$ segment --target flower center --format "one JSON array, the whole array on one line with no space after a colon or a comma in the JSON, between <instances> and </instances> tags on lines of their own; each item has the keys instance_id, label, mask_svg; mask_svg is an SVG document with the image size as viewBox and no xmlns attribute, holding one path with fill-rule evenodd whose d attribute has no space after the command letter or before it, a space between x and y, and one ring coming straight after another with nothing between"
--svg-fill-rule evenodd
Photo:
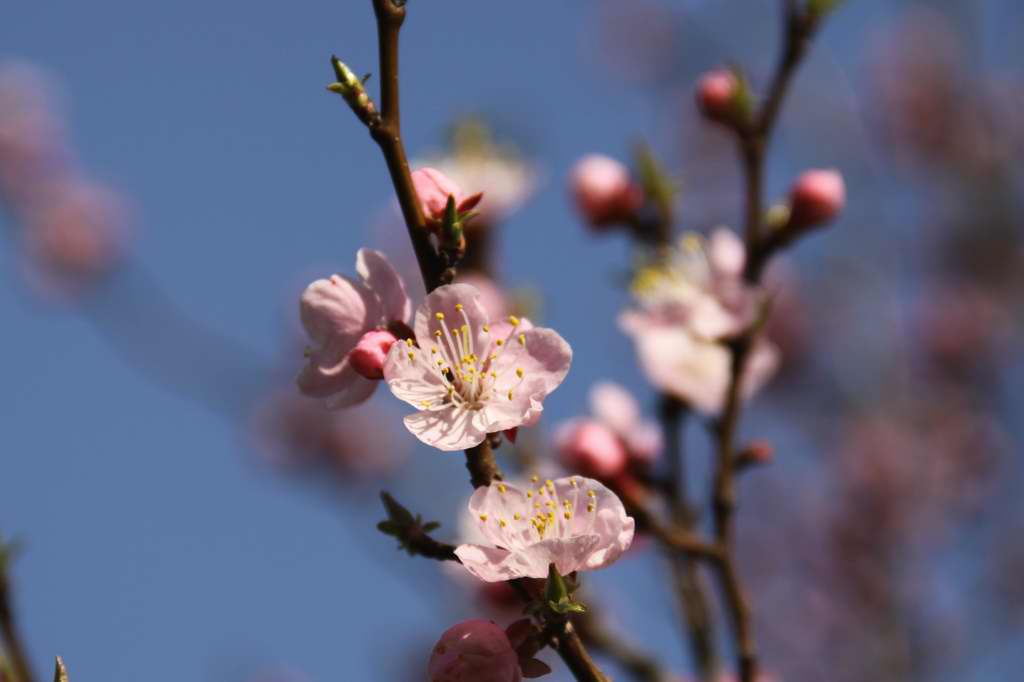
<instances>
[{"instance_id":1,"label":"flower center","mask_svg":"<svg viewBox=\"0 0 1024 682\"><path fill-rule=\"evenodd\" d=\"M658 261L639 270L634 277L631 288L634 296L646 305L655 306L680 300L707 290L710 286L711 278L711 271L702 237L695 233L687 233L681 239L678 248L674 249Z\"/></svg>"},{"instance_id":2,"label":"flower center","mask_svg":"<svg viewBox=\"0 0 1024 682\"><path fill-rule=\"evenodd\" d=\"M486 338L482 348L476 348L477 335L462 304L456 304L455 308L462 318L462 325L450 326L443 312L434 313L439 328L434 333L435 340L430 347L430 365L447 388L447 400L455 405L474 410L482 409L486 402L502 398L513 401L517 387L526 379L525 369L501 362L508 347L512 344L526 345L526 336L519 331L520 319L510 315L508 321L511 326L506 335L493 337L490 324L483 325L481 331ZM509 371L514 371L517 378L513 381L506 381ZM498 384L504 385L499 393Z\"/></svg>"}]
</instances>

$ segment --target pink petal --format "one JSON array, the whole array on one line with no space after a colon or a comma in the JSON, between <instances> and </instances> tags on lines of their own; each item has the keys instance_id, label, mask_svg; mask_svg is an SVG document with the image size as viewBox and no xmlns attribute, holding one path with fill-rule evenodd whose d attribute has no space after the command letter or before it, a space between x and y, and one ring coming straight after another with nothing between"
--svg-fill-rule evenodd
<instances>
[{"instance_id":1,"label":"pink petal","mask_svg":"<svg viewBox=\"0 0 1024 682\"><path fill-rule=\"evenodd\" d=\"M367 286L376 296L380 300L383 323L399 320L406 323L411 315L411 302L407 294L403 281L384 254L374 250L363 248L358 251L356 263L356 270Z\"/></svg>"},{"instance_id":2,"label":"pink petal","mask_svg":"<svg viewBox=\"0 0 1024 682\"><path fill-rule=\"evenodd\" d=\"M728 384L730 369L729 353L724 347L716 343L699 340L682 328L652 326L634 335L641 366L647 378L655 387L668 392L702 413L715 414L721 410Z\"/></svg>"},{"instance_id":3,"label":"pink petal","mask_svg":"<svg viewBox=\"0 0 1024 682\"><path fill-rule=\"evenodd\" d=\"M560 574L565 575L586 568L598 568L601 566L587 566L587 559L600 549L602 538L596 534L587 534L564 538L551 538L543 540L527 548L524 552L529 560L529 564L532 568L531 572L523 577L542 578L547 576L549 564L554 563Z\"/></svg>"},{"instance_id":4,"label":"pink petal","mask_svg":"<svg viewBox=\"0 0 1024 682\"><path fill-rule=\"evenodd\" d=\"M300 300L300 318L307 333L312 340L322 346L332 345L341 354L347 353L365 332L373 325L369 318L377 309L376 300L366 287L339 275L334 275L329 279L316 280L306 288Z\"/></svg>"},{"instance_id":5,"label":"pink petal","mask_svg":"<svg viewBox=\"0 0 1024 682\"><path fill-rule=\"evenodd\" d=\"M572 358L572 350L568 343L554 330L546 328L531 328L513 335L506 344L506 349L495 362L495 368L500 377L507 380L516 379L515 369L523 369L524 381L532 382L538 379L542 380L545 396L561 384L570 369Z\"/></svg>"},{"instance_id":6,"label":"pink petal","mask_svg":"<svg viewBox=\"0 0 1024 682\"><path fill-rule=\"evenodd\" d=\"M418 409L436 408L447 402L447 388L435 366L431 365L430 355L418 347L409 347L405 342L397 342L391 347L383 367L384 378L393 394L398 398Z\"/></svg>"},{"instance_id":7,"label":"pink petal","mask_svg":"<svg viewBox=\"0 0 1024 682\"><path fill-rule=\"evenodd\" d=\"M640 420L640 409L638 403L629 392L619 385L611 382L602 382L595 385L589 392L589 399L591 411L597 419L603 422L619 435L624 437L632 431Z\"/></svg>"},{"instance_id":8,"label":"pink petal","mask_svg":"<svg viewBox=\"0 0 1024 682\"><path fill-rule=\"evenodd\" d=\"M746 260L745 246L741 239L731 230L724 228L717 228L712 233L708 241L707 252L710 263L716 274L739 278L742 274Z\"/></svg>"},{"instance_id":9,"label":"pink petal","mask_svg":"<svg viewBox=\"0 0 1024 682\"><path fill-rule=\"evenodd\" d=\"M542 566L534 563L534 556L521 553L513 553L500 548L469 544L457 546L455 553L464 567L473 575L486 582L499 582L522 577L531 577L542 578L547 576L547 563Z\"/></svg>"},{"instance_id":10,"label":"pink petal","mask_svg":"<svg viewBox=\"0 0 1024 682\"><path fill-rule=\"evenodd\" d=\"M455 451L467 449L480 444L486 437L487 433L485 427L479 420L479 412L452 406L432 411L421 411L407 416L404 420L407 429L421 441L443 451Z\"/></svg>"},{"instance_id":11,"label":"pink petal","mask_svg":"<svg viewBox=\"0 0 1024 682\"><path fill-rule=\"evenodd\" d=\"M482 328L489 322L489 318L481 303L479 291L470 285L457 283L439 287L429 294L417 310L414 323L415 334L421 348L428 349L436 345L444 345L449 334L457 345L455 334L464 324L468 324L471 330L474 348L477 354L483 356L489 338ZM437 319L438 312L443 316L443 322ZM434 335L437 331L443 332L441 338ZM462 306L462 311L457 309L458 304ZM443 331L446 326L448 334Z\"/></svg>"},{"instance_id":12,"label":"pink petal","mask_svg":"<svg viewBox=\"0 0 1024 682\"><path fill-rule=\"evenodd\" d=\"M514 428L525 424L534 409L535 402L542 400L547 393L546 387L543 379L539 377L528 384L518 385L510 389L498 390L493 398L485 403L482 411L487 433L493 433ZM510 390L512 398L508 398Z\"/></svg>"},{"instance_id":13,"label":"pink petal","mask_svg":"<svg viewBox=\"0 0 1024 682\"><path fill-rule=\"evenodd\" d=\"M297 382L301 392L309 397L328 398L327 405L331 410L362 403L372 395L379 382L361 377L345 359L333 367L325 367L314 364L312 355L310 362L305 365L297 378Z\"/></svg>"}]
</instances>

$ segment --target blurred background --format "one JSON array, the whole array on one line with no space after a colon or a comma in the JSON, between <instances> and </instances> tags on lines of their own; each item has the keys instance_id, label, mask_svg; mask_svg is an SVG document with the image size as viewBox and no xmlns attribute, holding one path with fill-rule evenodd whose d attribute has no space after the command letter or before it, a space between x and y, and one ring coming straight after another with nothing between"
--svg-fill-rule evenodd
<instances>
[{"instance_id":1,"label":"blurred background","mask_svg":"<svg viewBox=\"0 0 1024 682\"><path fill-rule=\"evenodd\" d=\"M14 2L0 25L0 349L0 534L23 543L14 571L20 617L40 671L60 653L75 680L219 681L422 680L430 646L449 624L479 615L510 623L514 614L438 563L407 557L375 530L382 487L442 527L437 536L454 541L468 488L462 457L421 447L399 422L405 408L384 391L352 413L327 413L293 389L303 350L296 300L308 281L334 273L352 274L357 247L381 248L419 285L380 154L340 99L325 91L332 51L361 73L377 68L371 2L242 3ZM1024 478L1020 458L1024 369L1019 350L1024 263L1022 181L1024 70L1019 44L1024 7L1012 0L848 1L830 18L794 83L770 154L767 194L776 199L808 167L837 167L846 177L849 199L842 219L789 252L772 272L780 297L769 333L783 350L783 370L747 411L741 434L773 443L775 462L744 476L739 517L742 571L752 593L765 666L782 680L1009 680L1024 667ZM740 221L739 171L730 137L702 120L693 106L693 83L708 68L739 62L760 87L774 64L780 33L776 0L489 3L412 1L403 37L403 127L410 156L465 170L491 198L492 275L538 320L557 329L574 347L575 367L524 441L532 454L547 458L556 425L586 411L586 393L597 380L619 381L652 411L654 395L638 371L631 342L615 326L633 253L626 236L588 233L567 197L565 176L580 156L598 151L627 161L641 139L680 182L680 228L702 231ZM691 673L661 555L642 544L628 558L589 579L611 629L655 655L682 680ZM708 460L705 434L696 426L687 433L698 482ZM514 470L507 445L498 458Z\"/></svg>"}]
</instances>

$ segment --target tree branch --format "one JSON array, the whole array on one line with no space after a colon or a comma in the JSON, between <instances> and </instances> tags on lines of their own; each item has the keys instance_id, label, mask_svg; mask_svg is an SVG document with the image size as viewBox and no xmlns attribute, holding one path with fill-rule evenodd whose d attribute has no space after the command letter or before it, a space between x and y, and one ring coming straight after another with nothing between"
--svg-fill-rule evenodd
<instances>
[{"instance_id":1,"label":"tree branch","mask_svg":"<svg viewBox=\"0 0 1024 682\"><path fill-rule=\"evenodd\" d=\"M17 623L13 601L13 592L9 575L9 570L12 552L9 545L4 545L0 540L0 637L18 682L35 682L36 678L30 664L26 648Z\"/></svg>"}]
</instances>

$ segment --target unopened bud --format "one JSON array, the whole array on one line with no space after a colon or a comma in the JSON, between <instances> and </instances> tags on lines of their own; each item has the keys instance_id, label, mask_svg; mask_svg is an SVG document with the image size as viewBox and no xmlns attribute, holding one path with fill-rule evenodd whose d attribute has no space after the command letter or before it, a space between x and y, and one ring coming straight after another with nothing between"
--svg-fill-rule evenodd
<instances>
[{"instance_id":1,"label":"unopened bud","mask_svg":"<svg viewBox=\"0 0 1024 682\"><path fill-rule=\"evenodd\" d=\"M556 436L556 441L562 464L568 470L607 481L618 478L626 469L628 462L628 454L620 438L605 425L593 420L586 419L572 421L562 426Z\"/></svg>"},{"instance_id":2,"label":"unopened bud","mask_svg":"<svg viewBox=\"0 0 1024 682\"><path fill-rule=\"evenodd\" d=\"M397 340L393 334L387 331L379 330L374 330L364 334L348 357L351 365L360 375L368 379L374 379L378 380L383 378L383 368L386 357L392 346Z\"/></svg>"},{"instance_id":3,"label":"unopened bud","mask_svg":"<svg viewBox=\"0 0 1024 682\"><path fill-rule=\"evenodd\" d=\"M579 211L592 227L600 228L626 222L638 211L643 202L643 193L637 184L633 181L627 168L619 162L606 156L593 154L586 156L577 163L570 174L570 189Z\"/></svg>"},{"instance_id":4,"label":"unopened bud","mask_svg":"<svg viewBox=\"0 0 1024 682\"><path fill-rule=\"evenodd\" d=\"M739 469L771 463L774 457L774 447L766 441L758 440L750 443L737 454L736 464Z\"/></svg>"},{"instance_id":5,"label":"unopened bud","mask_svg":"<svg viewBox=\"0 0 1024 682\"><path fill-rule=\"evenodd\" d=\"M698 83L696 96L699 109L708 119L719 122L727 122L735 119L736 110L735 106L741 86L740 82L735 73L727 69L718 69L705 74Z\"/></svg>"},{"instance_id":6,"label":"unopened bud","mask_svg":"<svg viewBox=\"0 0 1024 682\"><path fill-rule=\"evenodd\" d=\"M817 169L805 172L795 182L790 193L790 229L803 230L821 225L835 218L845 205L845 185L842 175L836 170L823 170Z\"/></svg>"}]
</instances>

